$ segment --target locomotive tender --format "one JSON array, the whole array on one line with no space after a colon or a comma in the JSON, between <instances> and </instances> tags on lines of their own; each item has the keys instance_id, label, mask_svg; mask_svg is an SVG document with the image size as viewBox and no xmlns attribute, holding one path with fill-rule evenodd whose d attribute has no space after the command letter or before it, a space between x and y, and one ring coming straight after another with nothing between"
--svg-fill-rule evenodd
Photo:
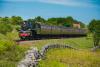
<instances>
[{"instance_id":1,"label":"locomotive tender","mask_svg":"<svg viewBox=\"0 0 100 67\"><path fill-rule=\"evenodd\" d=\"M21 26L21 29L19 31L19 36L21 40L30 39L35 39L43 37L54 37L59 36L63 37L68 36L86 36L86 32L87 33L85 29L80 29L68 27L60 26L53 26L39 23L35 23L24 21Z\"/></svg>"}]
</instances>

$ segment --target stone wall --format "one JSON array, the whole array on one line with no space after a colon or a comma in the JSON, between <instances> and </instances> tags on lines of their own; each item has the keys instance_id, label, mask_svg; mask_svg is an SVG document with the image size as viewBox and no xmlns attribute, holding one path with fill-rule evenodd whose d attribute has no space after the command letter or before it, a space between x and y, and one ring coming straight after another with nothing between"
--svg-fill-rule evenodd
<instances>
[{"instance_id":1,"label":"stone wall","mask_svg":"<svg viewBox=\"0 0 100 67\"><path fill-rule=\"evenodd\" d=\"M76 51L76 48L74 48L68 45L54 44L50 44L46 45L43 47L42 48L39 52L38 49L35 47L31 47L25 54L25 58L20 61L18 65L18 67L37 67L38 66L38 62L42 59L46 58L45 57L46 52L50 49L59 48L66 48L75 49Z\"/></svg>"}]
</instances>

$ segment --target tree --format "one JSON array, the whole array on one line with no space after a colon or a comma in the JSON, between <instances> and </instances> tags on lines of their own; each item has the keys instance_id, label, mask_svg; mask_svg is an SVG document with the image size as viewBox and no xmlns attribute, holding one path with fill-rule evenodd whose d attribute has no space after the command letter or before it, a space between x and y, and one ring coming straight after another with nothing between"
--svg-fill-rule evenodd
<instances>
[{"instance_id":1,"label":"tree","mask_svg":"<svg viewBox=\"0 0 100 67\"><path fill-rule=\"evenodd\" d=\"M0 23L0 33L5 34L8 32L11 32L12 30L12 29L11 25L4 23Z\"/></svg>"},{"instance_id":2,"label":"tree","mask_svg":"<svg viewBox=\"0 0 100 67\"><path fill-rule=\"evenodd\" d=\"M81 27L81 28L85 28L85 24L81 22L79 22Z\"/></svg>"},{"instance_id":3,"label":"tree","mask_svg":"<svg viewBox=\"0 0 100 67\"><path fill-rule=\"evenodd\" d=\"M0 23L5 23L10 24L11 22L10 23L10 18L8 17L2 17L4 18L0 17Z\"/></svg>"},{"instance_id":4,"label":"tree","mask_svg":"<svg viewBox=\"0 0 100 67\"><path fill-rule=\"evenodd\" d=\"M26 21L31 22L35 22L35 20L33 19L29 19Z\"/></svg>"},{"instance_id":5,"label":"tree","mask_svg":"<svg viewBox=\"0 0 100 67\"><path fill-rule=\"evenodd\" d=\"M22 21L23 23L23 19L19 16L12 16L11 19L12 24L15 25L19 25Z\"/></svg>"},{"instance_id":6,"label":"tree","mask_svg":"<svg viewBox=\"0 0 100 67\"><path fill-rule=\"evenodd\" d=\"M94 46L99 46L100 36L100 21L96 21L96 25L94 27L94 31L93 29L94 35Z\"/></svg>"},{"instance_id":7,"label":"tree","mask_svg":"<svg viewBox=\"0 0 100 67\"><path fill-rule=\"evenodd\" d=\"M65 23L65 18L60 18L62 17L58 18L57 19L57 25L59 26L63 26L64 21Z\"/></svg>"},{"instance_id":8,"label":"tree","mask_svg":"<svg viewBox=\"0 0 100 67\"><path fill-rule=\"evenodd\" d=\"M97 25L97 21L94 19L89 23L88 28L90 31L91 32L95 31L94 30L95 25Z\"/></svg>"},{"instance_id":9,"label":"tree","mask_svg":"<svg viewBox=\"0 0 100 67\"><path fill-rule=\"evenodd\" d=\"M0 24L2 21L2 17L0 17Z\"/></svg>"},{"instance_id":10,"label":"tree","mask_svg":"<svg viewBox=\"0 0 100 67\"><path fill-rule=\"evenodd\" d=\"M45 23L45 19L40 16L37 17L33 20L36 22L38 22Z\"/></svg>"},{"instance_id":11,"label":"tree","mask_svg":"<svg viewBox=\"0 0 100 67\"><path fill-rule=\"evenodd\" d=\"M50 25L57 25L57 18L48 18L47 22L46 23Z\"/></svg>"},{"instance_id":12,"label":"tree","mask_svg":"<svg viewBox=\"0 0 100 67\"><path fill-rule=\"evenodd\" d=\"M67 25L70 25L68 26L73 27L74 19L70 16L66 18L65 19L65 23L67 23Z\"/></svg>"},{"instance_id":13,"label":"tree","mask_svg":"<svg viewBox=\"0 0 100 67\"><path fill-rule=\"evenodd\" d=\"M62 26L62 25L65 21L65 19L60 17L58 18L50 18L47 20L47 24L53 25Z\"/></svg>"},{"instance_id":14,"label":"tree","mask_svg":"<svg viewBox=\"0 0 100 67\"><path fill-rule=\"evenodd\" d=\"M91 32L92 32L94 36L93 35L94 41L94 46L99 46L100 36L100 20L92 20L89 25L88 27Z\"/></svg>"}]
</instances>

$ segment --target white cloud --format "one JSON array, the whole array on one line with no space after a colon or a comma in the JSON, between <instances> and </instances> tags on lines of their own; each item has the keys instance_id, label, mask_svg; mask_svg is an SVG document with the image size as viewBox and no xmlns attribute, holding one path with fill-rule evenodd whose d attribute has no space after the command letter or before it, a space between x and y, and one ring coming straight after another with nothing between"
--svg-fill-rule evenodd
<instances>
[{"instance_id":1,"label":"white cloud","mask_svg":"<svg viewBox=\"0 0 100 67\"><path fill-rule=\"evenodd\" d=\"M16 2L17 1L24 2L22 1L27 2L35 2L33 1L45 3L56 4L68 6L77 7L98 7L98 6L88 2L91 0L87 1L84 2L84 1L75 0L4 0L7 1L11 1ZM94 2L93 0L92 2Z\"/></svg>"},{"instance_id":2,"label":"white cloud","mask_svg":"<svg viewBox=\"0 0 100 67\"><path fill-rule=\"evenodd\" d=\"M75 4L75 6L80 4L73 2L69 0L38 0L41 2L47 3L58 4L63 5L74 6Z\"/></svg>"},{"instance_id":3,"label":"white cloud","mask_svg":"<svg viewBox=\"0 0 100 67\"><path fill-rule=\"evenodd\" d=\"M46 3L57 4L69 6L78 7L96 7L96 5L86 2L79 1L75 0L38 0L38 1Z\"/></svg>"}]
</instances>

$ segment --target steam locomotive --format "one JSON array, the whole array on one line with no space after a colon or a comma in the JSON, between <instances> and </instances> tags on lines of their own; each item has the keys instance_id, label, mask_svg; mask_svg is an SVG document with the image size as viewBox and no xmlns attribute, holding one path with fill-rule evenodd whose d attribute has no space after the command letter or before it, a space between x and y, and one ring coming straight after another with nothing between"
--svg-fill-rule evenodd
<instances>
[{"instance_id":1,"label":"steam locomotive","mask_svg":"<svg viewBox=\"0 0 100 67\"><path fill-rule=\"evenodd\" d=\"M21 40L30 39L35 39L43 37L54 37L59 36L63 37L68 36L86 36L86 32L87 33L85 29L72 28L70 27L58 26L48 25L39 23L35 23L24 21L21 25L21 27L19 31L19 36Z\"/></svg>"}]
</instances>

